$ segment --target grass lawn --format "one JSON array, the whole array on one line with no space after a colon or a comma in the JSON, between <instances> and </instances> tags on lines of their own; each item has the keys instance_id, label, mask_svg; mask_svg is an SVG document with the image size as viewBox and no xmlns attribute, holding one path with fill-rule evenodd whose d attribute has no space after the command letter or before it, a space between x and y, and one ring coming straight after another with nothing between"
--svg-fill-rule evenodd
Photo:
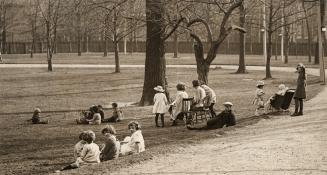
<instances>
[{"instance_id":1,"label":"grass lawn","mask_svg":"<svg viewBox=\"0 0 327 175\"><path fill-rule=\"evenodd\" d=\"M73 161L73 146L78 140L78 136L81 131L91 129L97 134L96 143L101 144L105 140L100 133L105 124L100 126L76 125L74 119L79 116L78 110L85 109L94 104L110 105L111 102L138 102L142 92L144 69L138 68L122 69L122 73L114 74L112 69L56 69L52 74L43 69L29 69L1 68L0 73L0 135L0 174L46 174L62 167ZM231 130L251 124L258 121L261 117L253 117L254 108L251 104L255 90L255 82L264 77L264 73L259 71L252 71L248 74L234 74L234 70L211 69L209 77L210 86L217 92L218 102L215 107L221 111L223 101L230 101L234 103L234 109L237 117L238 125L231 128L201 132L195 132L186 130L182 123L175 127L171 127L168 115L166 115L166 128L158 128L154 127L154 119L151 113L151 106L143 107L129 107L123 108L125 120L114 125L118 133L117 137L121 140L128 135L127 124L130 120L136 119L141 122L147 151L141 154L123 157L117 160L105 162L88 168L83 168L66 172L70 174L96 174L107 173L119 168L150 159L154 156L176 151L180 147L199 143L203 139L224 135L224 130ZM169 68L167 72L170 93L173 98L176 92L175 85L178 81L186 82L188 87L186 91L192 96L191 81L196 77L196 70L184 68L183 69ZM297 74L293 73L273 72L274 79L265 81L266 99L274 93L281 82L290 87L295 87ZM39 107L44 111L52 111L51 113L43 112L42 116L51 115L49 125L32 125L25 121L32 116L32 112L35 107ZM318 84L318 77L308 75L308 94L309 100L323 88ZM107 117L111 114L109 110L105 110ZM129 64L127 58L122 64Z\"/></svg>"},{"instance_id":2,"label":"grass lawn","mask_svg":"<svg viewBox=\"0 0 327 175\"><path fill-rule=\"evenodd\" d=\"M54 55L53 63L58 64L114 64L114 57L113 53L109 53L107 57L103 57L103 53L83 53L82 56L79 56L75 53L63 53ZM46 54L35 54L34 58L30 58L28 54L14 54L10 55L3 55L4 62L9 64L10 63L28 63L26 64L35 63L47 63ZM289 64L284 64L281 60L280 55L276 61L274 55L271 59L271 66L285 66L294 67L300 62L304 63L308 67L317 67L318 69L319 65L314 65L313 62L309 63L307 56L289 56ZM179 54L179 58L173 58L173 54L167 52L166 56L167 64L196 64L194 54ZM143 65L145 61L145 53L137 53L124 55L123 53L120 53L120 64L139 64ZM233 65L238 64L238 55L228 55L218 54L216 58L212 64L224 64ZM247 65L264 65L264 60L262 55L246 55L245 61Z\"/></svg>"}]
</instances>

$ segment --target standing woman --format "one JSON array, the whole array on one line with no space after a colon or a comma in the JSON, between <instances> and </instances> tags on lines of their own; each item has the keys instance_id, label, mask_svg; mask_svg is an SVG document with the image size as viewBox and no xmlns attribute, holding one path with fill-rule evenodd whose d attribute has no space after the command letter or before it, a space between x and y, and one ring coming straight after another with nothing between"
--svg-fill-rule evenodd
<instances>
[{"instance_id":1,"label":"standing woman","mask_svg":"<svg viewBox=\"0 0 327 175\"><path fill-rule=\"evenodd\" d=\"M300 62L297 66L298 79L297 80L297 86L294 94L295 106L295 110L293 114L290 116L299 116L303 115L303 99L307 98L306 97L306 89L305 91L306 85L306 79L305 66L301 63Z\"/></svg>"}]
</instances>

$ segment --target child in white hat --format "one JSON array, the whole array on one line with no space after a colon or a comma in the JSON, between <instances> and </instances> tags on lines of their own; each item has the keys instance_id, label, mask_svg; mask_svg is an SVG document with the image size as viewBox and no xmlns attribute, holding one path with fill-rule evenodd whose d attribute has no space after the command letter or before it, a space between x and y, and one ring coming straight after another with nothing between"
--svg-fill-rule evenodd
<instances>
[{"instance_id":1,"label":"child in white hat","mask_svg":"<svg viewBox=\"0 0 327 175\"><path fill-rule=\"evenodd\" d=\"M256 87L257 87L255 94L255 99L254 97L253 103L256 107L255 114L255 116L259 116L260 114L259 115L259 110L264 108L264 101L263 97L265 93L263 89L264 85L264 82L262 81L257 81Z\"/></svg>"},{"instance_id":2,"label":"child in white hat","mask_svg":"<svg viewBox=\"0 0 327 175\"><path fill-rule=\"evenodd\" d=\"M164 127L164 115L167 110L168 102L167 98L164 92L165 92L162 86L157 86L153 89L157 92L156 93L153 100L154 101L153 112L155 115L155 121L156 127L159 127L158 122L159 114L161 118L162 127Z\"/></svg>"}]
</instances>

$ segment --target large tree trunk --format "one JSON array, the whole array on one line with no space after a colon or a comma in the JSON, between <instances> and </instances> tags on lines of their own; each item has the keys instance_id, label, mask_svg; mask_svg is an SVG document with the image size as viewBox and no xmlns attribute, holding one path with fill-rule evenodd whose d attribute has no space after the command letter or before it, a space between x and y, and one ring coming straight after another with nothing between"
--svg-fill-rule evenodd
<instances>
[{"instance_id":1,"label":"large tree trunk","mask_svg":"<svg viewBox=\"0 0 327 175\"><path fill-rule=\"evenodd\" d=\"M163 25L161 24L163 16L164 8L163 9L164 4L163 0L146 0L146 19L147 23L146 24L147 28L146 41L146 55L145 66L144 81L142 99L141 97L140 105L144 106L145 105L149 105L153 104L153 99L155 92L153 88L158 85L165 87L166 64L164 54L165 56L165 50L164 41L163 37L164 33Z\"/></svg>"},{"instance_id":2,"label":"large tree trunk","mask_svg":"<svg viewBox=\"0 0 327 175\"><path fill-rule=\"evenodd\" d=\"M202 43L198 43L200 42L198 40L197 43L194 44L194 50L197 66L197 67L198 80L200 80L208 84L208 76L210 68L210 64L208 64L204 58L203 49ZM209 52L207 58L210 57L214 56L216 55L212 52Z\"/></svg>"},{"instance_id":3,"label":"large tree trunk","mask_svg":"<svg viewBox=\"0 0 327 175\"><path fill-rule=\"evenodd\" d=\"M240 44L239 49L239 65L238 69L236 73L246 73L245 58L245 33L241 32L239 34L239 40ZM239 7L240 13L239 19L240 21L240 27L245 28L245 9L243 4Z\"/></svg>"},{"instance_id":4,"label":"large tree trunk","mask_svg":"<svg viewBox=\"0 0 327 175\"><path fill-rule=\"evenodd\" d=\"M270 62L272 54L272 49L271 51L272 45L272 32L270 31L267 32L268 36L267 51L266 66L266 75L265 79L269 79L272 78L270 67Z\"/></svg>"}]
</instances>

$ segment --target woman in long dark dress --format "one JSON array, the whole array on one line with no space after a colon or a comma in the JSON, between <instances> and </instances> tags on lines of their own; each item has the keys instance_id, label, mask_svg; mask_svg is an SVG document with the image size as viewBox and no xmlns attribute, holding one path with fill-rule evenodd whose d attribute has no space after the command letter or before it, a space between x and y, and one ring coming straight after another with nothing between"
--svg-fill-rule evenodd
<instances>
[{"instance_id":1,"label":"woman in long dark dress","mask_svg":"<svg viewBox=\"0 0 327 175\"><path fill-rule=\"evenodd\" d=\"M293 114L290 116L299 116L303 115L303 101L306 97L306 79L305 66L301 63L299 63L296 68L298 73L297 86L294 94L295 106L295 110Z\"/></svg>"}]
</instances>

